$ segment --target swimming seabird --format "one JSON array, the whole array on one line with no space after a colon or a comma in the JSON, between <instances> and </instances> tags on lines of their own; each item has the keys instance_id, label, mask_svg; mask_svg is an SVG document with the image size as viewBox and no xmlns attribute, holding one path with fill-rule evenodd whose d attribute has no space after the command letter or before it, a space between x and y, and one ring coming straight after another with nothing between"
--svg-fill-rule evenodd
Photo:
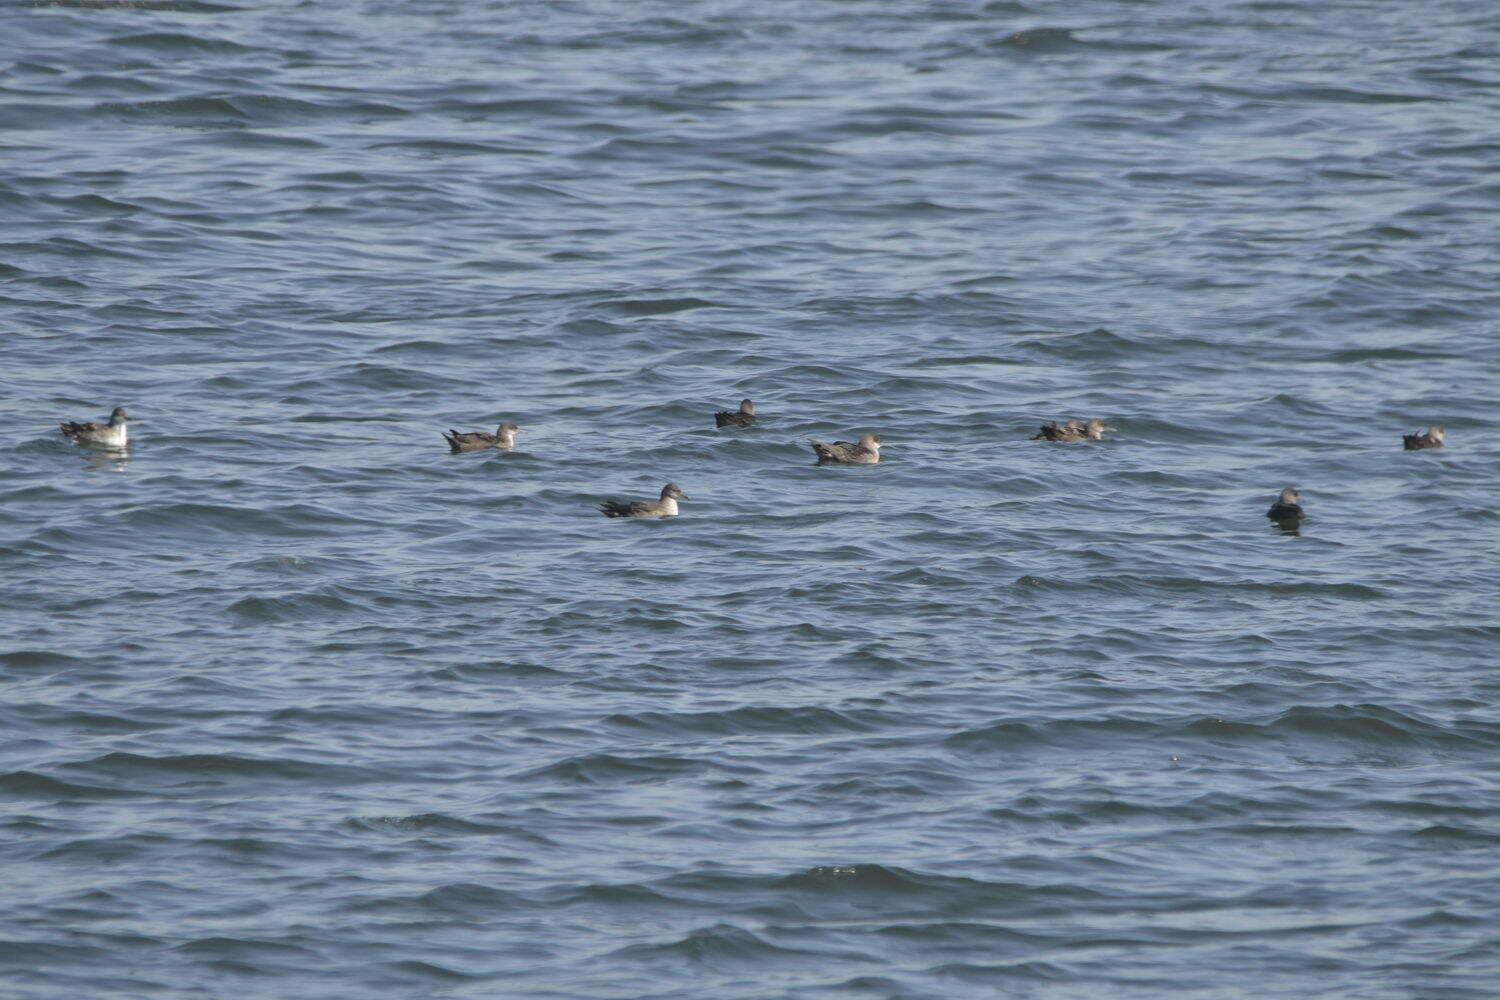
<instances>
[{"instance_id":1,"label":"swimming seabird","mask_svg":"<svg viewBox=\"0 0 1500 1000\"><path fill-rule=\"evenodd\" d=\"M629 517L676 516L678 512L677 499L689 499L676 484L668 483L662 488L659 501L636 501L626 502L611 500L599 505L599 509L606 517Z\"/></svg>"},{"instance_id":2,"label":"swimming seabird","mask_svg":"<svg viewBox=\"0 0 1500 1000\"><path fill-rule=\"evenodd\" d=\"M719 411L715 413L716 427L733 426L749 426L755 422L754 403L749 399L745 399L740 402L738 412Z\"/></svg>"},{"instance_id":3,"label":"swimming seabird","mask_svg":"<svg viewBox=\"0 0 1500 1000\"><path fill-rule=\"evenodd\" d=\"M1416 450L1440 448L1444 447L1445 431L1439 426L1435 425L1428 428L1425 433L1419 432L1415 434L1403 435L1404 450Z\"/></svg>"},{"instance_id":4,"label":"swimming seabird","mask_svg":"<svg viewBox=\"0 0 1500 1000\"><path fill-rule=\"evenodd\" d=\"M1040 433L1031 437L1032 440L1043 440L1069 442L1076 442L1086 440L1102 440L1104 430L1117 430L1117 428L1107 425L1103 419L1091 418L1086 422L1075 419L1070 419L1060 426L1054 421L1040 427Z\"/></svg>"},{"instance_id":5,"label":"swimming seabird","mask_svg":"<svg viewBox=\"0 0 1500 1000\"><path fill-rule=\"evenodd\" d=\"M1267 512L1267 517L1280 522L1295 521L1301 520L1306 516L1299 502L1301 498L1297 489L1289 487L1282 490L1277 500Z\"/></svg>"},{"instance_id":6,"label":"swimming seabird","mask_svg":"<svg viewBox=\"0 0 1500 1000\"><path fill-rule=\"evenodd\" d=\"M85 444L116 448L126 447L128 436L127 426L128 415L122 407L115 407L107 424L101 424L90 422L63 422L59 424L62 434L78 444Z\"/></svg>"},{"instance_id":7,"label":"swimming seabird","mask_svg":"<svg viewBox=\"0 0 1500 1000\"><path fill-rule=\"evenodd\" d=\"M511 421L499 425L495 434L481 431L469 432L461 432L451 429L443 435L450 447L452 453L496 447L508 450L514 446L514 434L526 432Z\"/></svg>"},{"instance_id":8,"label":"swimming seabird","mask_svg":"<svg viewBox=\"0 0 1500 1000\"><path fill-rule=\"evenodd\" d=\"M831 463L850 464L877 464L880 460L879 449L884 442L878 435L866 434L860 437L857 444L840 441L828 444L815 440L809 439L809 443L817 455L819 464Z\"/></svg>"},{"instance_id":9,"label":"swimming seabird","mask_svg":"<svg viewBox=\"0 0 1500 1000\"><path fill-rule=\"evenodd\" d=\"M1038 434L1032 436L1031 440L1072 441L1078 441L1083 439L1085 432L1083 422L1076 419L1070 419L1065 424L1060 426L1054 421L1041 426Z\"/></svg>"},{"instance_id":10,"label":"swimming seabird","mask_svg":"<svg viewBox=\"0 0 1500 1000\"><path fill-rule=\"evenodd\" d=\"M1090 418L1085 423L1085 434L1089 439L1096 440L1102 440L1104 430L1118 430L1118 428L1106 425L1104 420L1100 418Z\"/></svg>"}]
</instances>

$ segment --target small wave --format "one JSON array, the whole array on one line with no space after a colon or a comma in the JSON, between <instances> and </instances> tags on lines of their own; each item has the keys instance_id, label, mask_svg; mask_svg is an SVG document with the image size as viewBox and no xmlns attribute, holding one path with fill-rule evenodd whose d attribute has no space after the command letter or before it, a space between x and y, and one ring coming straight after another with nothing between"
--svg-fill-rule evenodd
<instances>
[{"instance_id":1,"label":"small wave","mask_svg":"<svg viewBox=\"0 0 1500 1000\"><path fill-rule=\"evenodd\" d=\"M669 17L646 18L608 31L568 38L563 44L563 48L608 48L644 46L706 46L743 41L746 37L744 29L732 24L719 26ZM653 110L681 111L684 107L676 103L653 102L648 103L638 98L633 103L644 104Z\"/></svg>"},{"instance_id":2,"label":"small wave","mask_svg":"<svg viewBox=\"0 0 1500 1000\"><path fill-rule=\"evenodd\" d=\"M597 105L591 102L561 98L506 98L508 99L468 101L456 99L434 101L433 110L470 117L476 116L485 118L512 117L528 123L538 120L556 120L591 116L597 112Z\"/></svg>"},{"instance_id":3,"label":"small wave","mask_svg":"<svg viewBox=\"0 0 1500 1000\"><path fill-rule=\"evenodd\" d=\"M551 839L504 823L484 822L463 819L441 813L423 813L414 815L379 817L348 821L359 828L399 833L427 833L482 836L490 837L498 834L520 836L537 844L548 845L554 843Z\"/></svg>"},{"instance_id":4,"label":"small wave","mask_svg":"<svg viewBox=\"0 0 1500 1000\"><path fill-rule=\"evenodd\" d=\"M472 883L457 883L442 886L421 894L416 901L419 905L448 915L476 919L491 917L497 913L513 911L519 908L533 908L533 904L520 895L491 887Z\"/></svg>"},{"instance_id":5,"label":"small wave","mask_svg":"<svg viewBox=\"0 0 1500 1000\"><path fill-rule=\"evenodd\" d=\"M442 377L431 371L413 366L397 366L363 362L342 366L317 378L300 380L283 388L288 393L309 393L316 396L324 396L330 392L367 390L388 392L403 391L424 391L433 394L461 386L455 379Z\"/></svg>"},{"instance_id":6,"label":"small wave","mask_svg":"<svg viewBox=\"0 0 1500 1000\"><path fill-rule=\"evenodd\" d=\"M250 596L237 599L225 609L228 613L248 623L272 623L330 619L351 616L372 617L375 613L373 608L325 590L321 592L307 592L277 595L273 597Z\"/></svg>"},{"instance_id":7,"label":"small wave","mask_svg":"<svg viewBox=\"0 0 1500 1000\"><path fill-rule=\"evenodd\" d=\"M57 670L86 667L90 665L85 661L76 657L50 651L36 650L18 650L0 654L0 665L22 669L39 669Z\"/></svg>"},{"instance_id":8,"label":"small wave","mask_svg":"<svg viewBox=\"0 0 1500 1000\"><path fill-rule=\"evenodd\" d=\"M1352 348L1329 351L1325 356L1328 360L1339 362L1354 362L1391 360L1398 361L1412 361L1442 359L1457 359L1462 356L1453 353L1430 350L1423 350L1406 347L1387 347L1385 348Z\"/></svg>"},{"instance_id":9,"label":"small wave","mask_svg":"<svg viewBox=\"0 0 1500 1000\"><path fill-rule=\"evenodd\" d=\"M962 751L985 750L1017 750L1031 747L1051 745L1054 726L1040 727L1018 721L1001 721L985 726L948 735L943 741L945 745Z\"/></svg>"},{"instance_id":10,"label":"small wave","mask_svg":"<svg viewBox=\"0 0 1500 1000\"><path fill-rule=\"evenodd\" d=\"M779 880L777 886L785 888L814 890L895 891L922 890L945 880L940 879L935 883L926 878L905 870L876 864L850 864L817 866Z\"/></svg>"},{"instance_id":11,"label":"small wave","mask_svg":"<svg viewBox=\"0 0 1500 1000\"><path fill-rule=\"evenodd\" d=\"M562 682L572 679L573 675L568 672L535 664L497 661L454 664L435 668L426 672L425 677L441 680L462 680L469 682L480 680L492 681L498 677L523 678L532 683L549 681ZM491 602L487 599L480 603L485 608L491 607Z\"/></svg>"},{"instance_id":12,"label":"small wave","mask_svg":"<svg viewBox=\"0 0 1500 1000\"><path fill-rule=\"evenodd\" d=\"M92 258L98 257L133 262L144 262L147 258L143 255L69 237L50 237L36 242L0 244L0 250L21 254L46 254L85 263Z\"/></svg>"},{"instance_id":13,"label":"small wave","mask_svg":"<svg viewBox=\"0 0 1500 1000\"><path fill-rule=\"evenodd\" d=\"M1057 964L1039 961L1021 961L1010 963L981 964L973 963L951 963L940 965L931 970L934 974L973 983L997 984L1002 982L1027 981L1066 981L1074 978L1070 970Z\"/></svg>"},{"instance_id":14,"label":"small wave","mask_svg":"<svg viewBox=\"0 0 1500 1000\"><path fill-rule=\"evenodd\" d=\"M703 733L717 735L739 735L779 733L830 734L873 731L890 724L884 713L874 712L845 713L826 708L808 707L785 708L747 707L723 712L680 713L644 712L632 715L616 714L604 717L604 723L625 729L669 734L679 737L688 733Z\"/></svg>"},{"instance_id":15,"label":"small wave","mask_svg":"<svg viewBox=\"0 0 1500 1000\"><path fill-rule=\"evenodd\" d=\"M1062 593L1085 591L1098 591L1143 597L1163 592L1175 594L1262 594L1281 597L1330 597L1357 600L1383 600L1390 596L1386 591L1363 584L1351 583L1326 583L1281 579L1269 582L1251 581L1219 581L1187 577L1148 577L1131 574L1115 574L1106 576L1095 576L1080 580L1068 580L1030 576L1019 578L1014 585L1031 589L1039 589ZM1154 482L1155 475L1132 477ZM1258 498L1255 504L1263 506Z\"/></svg>"},{"instance_id":16,"label":"small wave","mask_svg":"<svg viewBox=\"0 0 1500 1000\"><path fill-rule=\"evenodd\" d=\"M140 794L135 792L66 782L30 771L18 771L0 776L0 795L54 802L73 800L105 799L131 797Z\"/></svg>"},{"instance_id":17,"label":"small wave","mask_svg":"<svg viewBox=\"0 0 1500 1000\"><path fill-rule=\"evenodd\" d=\"M1500 835L1490 830L1459 827L1443 824L1437 824L1417 831L1414 835L1418 840L1446 850L1455 849L1476 848L1491 851L1500 846Z\"/></svg>"},{"instance_id":18,"label":"small wave","mask_svg":"<svg viewBox=\"0 0 1500 1000\"><path fill-rule=\"evenodd\" d=\"M268 955L314 955L314 951L306 946L284 941L244 939L221 936L194 939L179 945L178 950L189 953L230 958L256 959Z\"/></svg>"},{"instance_id":19,"label":"small wave","mask_svg":"<svg viewBox=\"0 0 1500 1000\"><path fill-rule=\"evenodd\" d=\"M29 969L57 965L77 969L102 967L113 958L113 953L108 949L82 944L63 945L41 940L28 940L11 937L17 931L9 931L6 940L0 941L0 961L14 969Z\"/></svg>"},{"instance_id":20,"label":"small wave","mask_svg":"<svg viewBox=\"0 0 1500 1000\"><path fill-rule=\"evenodd\" d=\"M249 117L224 98L190 98L177 98L155 101L138 101L128 102L108 101L97 104L97 110L134 123L154 122L169 125L213 126L223 128L242 128Z\"/></svg>"},{"instance_id":21,"label":"small wave","mask_svg":"<svg viewBox=\"0 0 1500 1000\"><path fill-rule=\"evenodd\" d=\"M624 315L635 316L649 316L664 315L705 308L728 308L723 304L696 298L637 299L619 299L607 303L608 308Z\"/></svg>"},{"instance_id":22,"label":"small wave","mask_svg":"<svg viewBox=\"0 0 1500 1000\"><path fill-rule=\"evenodd\" d=\"M495 144L466 141L429 139L425 140L400 140L376 143L369 146L368 149L390 149L435 155L460 155L513 153L513 149Z\"/></svg>"},{"instance_id":23,"label":"small wave","mask_svg":"<svg viewBox=\"0 0 1500 1000\"><path fill-rule=\"evenodd\" d=\"M1447 102L1448 98L1433 94L1401 93L1366 91L1334 87L1300 87L1277 92L1276 99L1281 100L1315 103L1400 104L1442 102Z\"/></svg>"},{"instance_id":24,"label":"small wave","mask_svg":"<svg viewBox=\"0 0 1500 1000\"><path fill-rule=\"evenodd\" d=\"M1487 751L1500 747L1500 725L1472 720L1446 725L1431 722L1381 706L1367 705L1301 706L1289 709L1267 726L1268 730L1287 734L1344 740L1377 747L1394 747L1416 745Z\"/></svg>"},{"instance_id":25,"label":"small wave","mask_svg":"<svg viewBox=\"0 0 1500 1000\"><path fill-rule=\"evenodd\" d=\"M289 136L245 129L229 133L219 134L204 140L217 148L247 150L266 150L289 149L302 150L323 148L325 143L303 136ZM250 238L266 241L280 241L288 238L274 233L256 232Z\"/></svg>"},{"instance_id":26,"label":"small wave","mask_svg":"<svg viewBox=\"0 0 1500 1000\"><path fill-rule=\"evenodd\" d=\"M1216 718L1150 721L1115 718L1049 720L1045 721L1002 720L945 737L944 744L964 752L1015 752L1040 748L1096 748L1125 741L1139 743L1187 737L1248 745L1273 742L1279 745L1288 737L1351 742L1371 747L1442 746L1457 750L1486 750L1500 745L1500 726L1472 721L1445 727L1377 706L1322 706L1291 708L1265 722Z\"/></svg>"},{"instance_id":27,"label":"small wave","mask_svg":"<svg viewBox=\"0 0 1500 1000\"><path fill-rule=\"evenodd\" d=\"M666 944L630 945L610 953L613 958L637 960L653 964L665 959L669 959L713 966L743 966L760 969L768 962L784 963L789 959L802 958L812 961L825 962L835 958L866 959L870 956L851 953L836 955L815 950L777 945L743 928L722 923L694 931L684 937Z\"/></svg>"},{"instance_id":28,"label":"small wave","mask_svg":"<svg viewBox=\"0 0 1500 1000\"><path fill-rule=\"evenodd\" d=\"M136 719L125 716L81 711L63 711L55 713L49 721L67 727L71 730L86 734L151 732L171 728L171 723Z\"/></svg>"},{"instance_id":29,"label":"small wave","mask_svg":"<svg viewBox=\"0 0 1500 1000\"><path fill-rule=\"evenodd\" d=\"M664 908L684 905L684 900L672 897L639 884L589 884L571 891L560 901L569 904L580 904L591 907L600 905L629 907L633 910L648 908Z\"/></svg>"},{"instance_id":30,"label":"small wave","mask_svg":"<svg viewBox=\"0 0 1500 1000\"><path fill-rule=\"evenodd\" d=\"M124 9L176 13L224 13L242 11L243 7L207 2L203 0L32 0L29 6L44 8L50 7L67 9L98 10Z\"/></svg>"},{"instance_id":31,"label":"small wave","mask_svg":"<svg viewBox=\"0 0 1500 1000\"><path fill-rule=\"evenodd\" d=\"M250 47L226 40L173 32L149 32L137 34L118 36L108 40L108 44L121 47L149 49L169 53L190 52L220 54L234 54L259 51Z\"/></svg>"},{"instance_id":32,"label":"small wave","mask_svg":"<svg viewBox=\"0 0 1500 1000\"><path fill-rule=\"evenodd\" d=\"M49 204L57 205L82 214L105 213L129 214L141 211L143 207L130 203L117 201L103 196L90 194L48 199Z\"/></svg>"},{"instance_id":33,"label":"small wave","mask_svg":"<svg viewBox=\"0 0 1500 1000\"><path fill-rule=\"evenodd\" d=\"M427 961L408 959L388 963L387 968L394 971L412 974L422 978L443 981L459 981L476 980L488 978L485 974L476 974L466 973Z\"/></svg>"},{"instance_id":34,"label":"small wave","mask_svg":"<svg viewBox=\"0 0 1500 1000\"><path fill-rule=\"evenodd\" d=\"M647 782L703 771L710 765L686 758L669 756L627 757L605 753L596 753L573 758L516 775L520 779L553 779L569 783L590 785Z\"/></svg>"},{"instance_id":35,"label":"small wave","mask_svg":"<svg viewBox=\"0 0 1500 1000\"><path fill-rule=\"evenodd\" d=\"M887 909L899 907L910 913L937 913L945 916L964 912L981 902L983 906L1030 907L1062 905L1071 907L1106 897L1101 891L1068 884L1027 884L928 874L876 864L824 865L776 881L776 888L793 892L800 906L832 913L865 913L871 905Z\"/></svg>"},{"instance_id":36,"label":"small wave","mask_svg":"<svg viewBox=\"0 0 1500 1000\"><path fill-rule=\"evenodd\" d=\"M1074 35L1072 29L1056 27L1038 27L1012 32L991 44L996 47L1028 52L1045 53L1065 51L1077 48L1083 44Z\"/></svg>"},{"instance_id":37,"label":"small wave","mask_svg":"<svg viewBox=\"0 0 1500 1000\"><path fill-rule=\"evenodd\" d=\"M169 537L216 535L239 538L249 532L261 537L305 538L373 522L336 513L331 510L308 504L293 504L275 508L238 507L218 504L167 503L136 509L121 516L119 520L128 530L143 534L159 531Z\"/></svg>"},{"instance_id":38,"label":"small wave","mask_svg":"<svg viewBox=\"0 0 1500 1000\"><path fill-rule=\"evenodd\" d=\"M1147 346L1145 342L1116 333L1102 326L1085 332L1055 333L1042 337L1032 336L1017 342L1017 348L1034 350L1067 358L1088 358L1096 361L1100 358L1133 358L1141 355Z\"/></svg>"},{"instance_id":39,"label":"small wave","mask_svg":"<svg viewBox=\"0 0 1500 1000\"><path fill-rule=\"evenodd\" d=\"M254 758L231 754L188 754L157 757L117 751L93 759L61 765L63 769L96 772L123 779L148 779L161 777L230 775L254 778L273 778L320 783L379 780L384 774L353 765L316 763L302 760Z\"/></svg>"}]
</instances>

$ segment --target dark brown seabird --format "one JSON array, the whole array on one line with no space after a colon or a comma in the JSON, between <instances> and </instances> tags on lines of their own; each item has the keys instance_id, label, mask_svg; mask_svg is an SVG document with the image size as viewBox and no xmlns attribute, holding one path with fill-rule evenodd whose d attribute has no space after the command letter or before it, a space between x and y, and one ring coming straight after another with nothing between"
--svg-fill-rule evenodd
<instances>
[{"instance_id":1,"label":"dark brown seabird","mask_svg":"<svg viewBox=\"0 0 1500 1000\"><path fill-rule=\"evenodd\" d=\"M1440 426L1434 425L1427 429L1425 433L1419 432L1415 434L1403 435L1404 450L1419 450L1440 448L1444 447L1445 432Z\"/></svg>"},{"instance_id":2,"label":"dark brown seabird","mask_svg":"<svg viewBox=\"0 0 1500 1000\"><path fill-rule=\"evenodd\" d=\"M1267 512L1266 517L1279 522L1296 522L1306 517L1305 513L1300 505L1301 496L1297 489L1289 487L1282 490L1278 498Z\"/></svg>"},{"instance_id":3,"label":"dark brown seabird","mask_svg":"<svg viewBox=\"0 0 1500 1000\"><path fill-rule=\"evenodd\" d=\"M659 501L634 501L626 502L611 500L599 505L599 509L605 516L613 518L628 517L656 517L676 516L678 512L677 499L689 499L676 484L668 483L662 488Z\"/></svg>"},{"instance_id":4,"label":"dark brown seabird","mask_svg":"<svg viewBox=\"0 0 1500 1000\"><path fill-rule=\"evenodd\" d=\"M1040 427L1040 432L1030 438L1034 440L1065 441L1078 441L1083 440L1086 434L1083 423L1076 419L1070 419L1064 424L1060 426L1054 421Z\"/></svg>"},{"instance_id":5,"label":"dark brown seabird","mask_svg":"<svg viewBox=\"0 0 1500 1000\"><path fill-rule=\"evenodd\" d=\"M866 434L860 437L857 444L841 441L828 444L810 438L809 443L818 457L818 464L877 464L880 460L879 449L885 442L878 435Z\"/></svg>"},{"instance_id":6,"label":"dark brown seabird","mask_svg":"<svg viewBox=\"0 0 1500 1000\"><path fill-rule=\"evenodd\" d=\"M123 407L117 407L112 411L109 421L105 424L89 422L63 422L58 425L63 435L78 444L96 445L113 448L124 448L128 440L127 422L129 418Z\"/></svg>"},{"instance_id":7,"label":"dark brown seabird","mask_svg":"<svg viewBox=\"0 0 1500 1000\"><path fill-rule=\"evenodd\" d=\"M461 432L451 429L443 435L450 447L451 453L456 453L494 447L509 450L514 446L514 434L526 432L511 421L499 425L495 434L481 431L469 432Z\"/></svg>"},{"instance_id":8,"label":"dark brown seabird","mask_svg":"<svg viewBox=\"0 0 1500 1000\"><path fill-rule=\"evenodd\" d=\"M1039 434L1032 436L1031 440L1043 440L1067 442L1077 442L1085 440L1102 440L1104 430L1118 430L1106 424L1104 420L1099 418L1091 418L1085 422L1074 418L1059 426L1055 421L1041 426Z\"/></svg>"},{"instance_id":9,"label":"dark brown seabird","mask_svg":"<svg viewBox=\"0 0 1500 1000\"><path fill-rule=\"evenodd\" d=\"M740 402L738 412L720 411L715 413L716 427L733 426L748 426L756 422L754 403L749 399L745 399Z\"/></svg>"}]
</instances>

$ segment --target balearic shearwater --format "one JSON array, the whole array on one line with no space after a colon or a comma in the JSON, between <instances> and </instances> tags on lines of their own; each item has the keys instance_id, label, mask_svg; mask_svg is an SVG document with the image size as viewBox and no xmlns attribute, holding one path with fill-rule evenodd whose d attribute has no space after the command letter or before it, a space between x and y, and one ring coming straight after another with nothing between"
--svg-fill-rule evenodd
<instances>
[{"instance_id":1,"label":"balearic shearwater","mask_svg":"<svg viewBox=\"0 0 1500 1000\"><path fill-rule=\"evenodd\" d=\"M1119 429L1112 426L1106 425L1104 420L1100 418L1089 418L1085 424L1085 433L1088 438L1094 440L1103 440L1103 431L1108 430L1114 431Z\"/></svg>"},{"instance_id":2,"label":"balearic shearwater","mask_svg":"<svg viewBox=\"0 0 1500 1000\"><path fill-rule=\"evenodd\" d=\"M1104 430L1118 430L1106 424L1104 420L1099 418L1091 418L1086 422L1073 418L1060 426L1055 422L1042 425L1039 434L1032 436L1031 440L1043 440L1067 442L1076 442L1086 440L1102 440Z\"/></svg>"},{"instance_id":3,"label":"balearic shearwater","mask_svg":"<svg viewBox=\"0 0 1500 1000\"><path fill-rule=\"evenodd\" d=\"M716 427L733 426L749 426L755 422L754 403L749 399L745 399L740 402L738 412L720 411L715 413Z\"/></svg>"},{"instance_id":4,"label":"balearic shearwater","mask_svg":"<svg viewBox=\"0 0 1500 1000\"><path fill-rule=\"evenodd\" d=\"M884 442L878 435L866 434L860 437L857 444L840 441L829 444L810 439L809 443L818 457L818 464L836 463L841 464L876 464L880 461L879 450Z\"/></svg>"},{"instance_id":5,"label":"balearic shearwater","mask_svg":"<svg viewBox=\"0 0 1500 1000\"><path fill-rule=\"evenodd\" d=\"M107 424L101 424L90 422L63 422L59 424L62 434L77 444L85 444L116 448L126 447L128 436L127 425L128 415L122 407L115 407Z\"/></svg>"},{"instance_id":6,"label":"balearic shearwater","mask_svg":"<svg viewBox=\"0 0 1500 1000\"><path fill-rule=\"evenodd\" d=\"M659 501L636 501L626 502L611 500L599 505L599 509L607 518L630 517L676 516L678 512L677 499L689 499L676 484L668 483L662 488Z\"/></svg>"},{"instance_id":7,"label":"balearic shearwater","mask_svg":"<svg viewBox=\"0 0 1500 1000\"><path fill-rule=\"evenodd\" d=\"M1444 447L1445 431L1439 426L1435 425L1428 428L1425 433L1403 435L1404 450L1416 450L1440 448Z\"/></svg>"},{"instance_id":8,"label":"balearic shearwater","mask_svg":"<svg viewBox=\"0 0 1500 1000\"><path fill-rule=\"evenodd\" d=\"M1267 512L1267 517L1280 522L1294 522L1303 519L1306 515L1299 503L1301 499L1300 494L1297 489L1289 487L1282 490L1277 500Z\"/></svg>"},{"instance_id":9,"label":"balearic shearwater","mask_svg":"<svg viewBox=\"0 0 1500 1000\"><path fill-rule=\"evenodd\" d=\"M511 421L500 424L495 434L480 431L470 432L461 432L451 429L443 435L453 453L496 447L508 450L514 446L514 434L526 432Z\"/></svg>"}]
</instances>

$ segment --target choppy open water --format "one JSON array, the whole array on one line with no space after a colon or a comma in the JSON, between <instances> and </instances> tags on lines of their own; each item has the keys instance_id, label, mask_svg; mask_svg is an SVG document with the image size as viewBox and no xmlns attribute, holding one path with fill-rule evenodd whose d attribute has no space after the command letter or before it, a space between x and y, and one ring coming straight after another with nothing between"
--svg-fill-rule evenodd
<instances>
[{"instance_id":1,"label":"choppy open water","mask_svg":"<svg viewBox=\"0 0 1500 1000\"><path fill-rule=\"evenodd\" d=\"M55 2L8 4L0 37L0 455L0 797L0 993L9 998L1396 998L1488 1000L1500 992L1500 656L1496 403L1500 10L1484 2L639 2ZM117 404L139 418L127 457L91 456L60 438L56 420L101 420ZM604 497L650 497L670 478L693 497L677 520L608 522L591 508ZM804 441L869 431L891 442L877 467L815 468ZM1105 442L1063 447L1025 439L1044 420L1096 414L1121 428ZM517 452L448 456L441 430L528 427ZM1301 486L1311 516L1299 534L1281 534L1262 514L1284 485ZM710 415L749 395L764 415L753 430L715 431ZM1402 453L1398 436L1435 422L1450 432L1445 451Z\"/></svg>"}]
</instances>

